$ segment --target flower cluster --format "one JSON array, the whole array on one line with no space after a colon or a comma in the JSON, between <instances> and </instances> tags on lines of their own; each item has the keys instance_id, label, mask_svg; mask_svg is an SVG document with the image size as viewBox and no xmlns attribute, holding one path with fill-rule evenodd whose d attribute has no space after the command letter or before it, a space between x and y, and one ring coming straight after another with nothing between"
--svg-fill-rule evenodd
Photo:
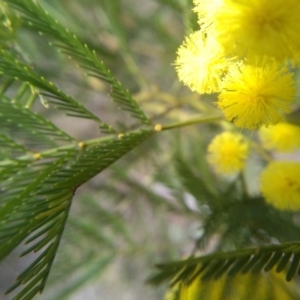
<instances>
[{"instance_id":1,"label":"flower cluster","mask_svg":"<svg viewBox=\"0 0 300 300\"><path fill-rule=\"evenodd\" d=\"M300 2L296 0L206 0L194 0L195 8L201 29L187 37L178 50L178 56L175 63L177 72L180 80L194 91L201 93L219 93L218 107L223 111L227 120L232 121L239 127L254 129L264 125L274 125L284 120L284 114L291 112L291 105L295 98L296 88L292 73L287 68L287 62L297 64L300 60Z\"/></svg>"},{"instance_id":2,"label":"flower cluster","mask_svg":"<svg viewBox=\"0 0 300 300\"><path fill-rule=\"evenodd\" d=\"M293 161L277 161L275 160L270 162L260 175L260 189L266 201L278 209L283 210L300 210L300 163ZM289 123L281 123L274 126L264 127L260 128L259 135L262 145L264 149L278 152L285 153L300 149L300 127Z\"/></svg>"}]
</instances>

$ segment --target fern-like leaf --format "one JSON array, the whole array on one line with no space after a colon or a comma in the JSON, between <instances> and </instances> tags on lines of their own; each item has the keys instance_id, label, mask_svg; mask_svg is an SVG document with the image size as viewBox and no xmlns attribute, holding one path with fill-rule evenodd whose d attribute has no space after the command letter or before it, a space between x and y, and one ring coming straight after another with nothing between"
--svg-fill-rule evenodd
<instances>
[{"instance_id":1,"label":"fern-like leaf","mask_svg":"<svg viewBox=\"0 0 300 300\"><path fill-rule=\"evenodd\" d=\"M68 216L74 194L77 188L133 149L156 132L148 119L128 91L114 77L94 53L74 35L64 28L46 12L42 8L36 1L30 0L4 0L8 6L21 12L23 21L35 31L51 39L54 47L74 59L89 74L111 84L111 97L121 108L127 111L143 125L147 125L138 130L118 135L112 127L101 120L77 101L62 91L51 82L41 76L31 67L22 58L13 48L0 49L0 73L4 82L0 91L0 125L3 129L0 135L0 141L4 144L0 151L0 261L21 243L26 242L22 256L32 252L42 252L18 277L15 283L7 291L8 293L18 288L17 294L14 299L30 299L43 290L58 248ZM79 142L30 108L35 99L40 96L45 97L48 102L70 116L93 120L107 136ZM16 91L14 82L21 82L20 88ZM15 97L10 97L11 92L15 92Z\"/></svg>"},{"instance_id":2,"label":"fern-like leaf","mask_svg":"<svg viewBox=\"0 0 300 300\"><path fill-rule=\"evenodd\" d=\"M47 151L40 153L40 160L30 162L29 158L19 171L8 180L4 180L1 185L3 195L0 210L0 259L5 256L21 242L25 239L29 247L22 253L25 255L32 251L36 252L42 250L44 251L35 262L23 273L19 277L16 283L8 292L22 284L27 284L15 299L28 299L43 289L59 243L67 217L73 195L78 187L107 167L155 132L151 130L143 130L126 134L120 138L116 137L106 138L103 142L87 141L82 151L69 150L60 154L61 157L56 157L55 152Z\"/></svg>"},{"instance_id":3,"label":"fern-like leaf","mask_svg":"<svg viewBox=\"0 0 300 300\"><path fill-rule=\"evenodd\" d=\"M48 146L55 146L57 141L69 142L69 143L75 140L66 133L58 128L52 123L38 114L18 103L14 103L13 100L3 96L0 102L0 124L2 131L14 136L17 136L23 140L24 138L32 143L34 141L39 144L43 143Z\"/></svg>"},{"instance_id":4,"label":"fern-like leaf","mask_svg":"<svg viewBox=\"0 0 300 300\"><path fill-rule=\"evenodd\" d=\"M82 118L91 119L97 122L102 130L107 133L115 133L111 126L107 125L96 116L88 110L80 103L79 103L69 96L64 93L51 82L49 82L43 77L38 75L28 66L21 62L13 55L11 53L1 49L0 56L0 73L1 73L21 81L26 82L46 92L44 94L48 99L49 97L49 102L55 104L58 109L65 111L67 115Z\"/></svg>"},{"instance_id":5,"label":"fern-like leaf","mask_svg":"<svg viewBox=\"0 0 300 300\"><path fill-rule=\"evenodd\" d=\"M16 155L20 155L22 152L23 154L27 152L27 149L13 140L9 138L9 137L2 133L0 133L0 142L1 146L0 151L0 158L1 160L6 159L12 157Z\"/></svg>"},{"instance_id":6,"label":"fern-like leaf","mask_svg":"<svg viewBox=\"0 0 300 300\"><path fill-rule=\"evenodd\" d=\"M87 71L88 75L98 78L110 84L112 88L111 95L112 99L124 110L130 112L131 116L138 119L141 123L150 126L151 122L137 104L130 94L119 81L118 82L106 67L98 58L95 51L90 50L88 46L80 42L78 38L67 29L63 27L46 12L42 8L38 3L32 0L3 0L10 6L22 12L24 20L35 30L55 41L53 45L59 48L63 53L77 61L80 67Z\"/></svg>"},{"instance_id":7,"label":"fern-like leaf","mask_svg":"<svg viewBox=\"0 0 300 300\"><path fill-rule=\"evenodd\" d=\"M273 269L277 272L281 272L287 269L286 280L289 281L294 277L297 272L300 273L299 265L300 243L298 242L294 242L292 243L286 243L278 245L263 246L256 248L251 248L238 250L226 253L214 253L206 256L195 258L190 258L185 260L158 265L160 272L149 279L149 283L157 285L167 280L172 280L173 284L183 281L192 282L199 276L204 280L216 279L225 274L229 276L234 276L239 273L246 274L250 272L256 273L263 270L267 272Z\"/></svg>"}]
</instances>

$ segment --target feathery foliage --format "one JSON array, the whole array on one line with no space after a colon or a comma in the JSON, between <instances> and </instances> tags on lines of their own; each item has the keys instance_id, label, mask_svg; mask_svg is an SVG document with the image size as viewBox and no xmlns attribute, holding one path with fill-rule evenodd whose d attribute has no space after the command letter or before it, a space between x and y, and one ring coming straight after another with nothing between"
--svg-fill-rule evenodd
<instances>
[{"instance_id":1,"label":"feathery foliage","mask_svg":"<svg viewBox=\"0 0 300 300\"><path fill-rule=\"evenodd\" d=\"M0 106L0 124L3 129L1 136L2 144L0 170L1 185L0 234L0 258L3 258L25 239L26 248L21 255L42 250L41 254L19 275L16 282L7 292L10 292L22 284L23 288L13 299L31 299L34 295L43 290L60 242L69 212L73 196L77 188L135 147L154 133L153 129L143 129L118 135L114 129L103 122L80 103L62 91L53 84L35 72L33 68L18 59L18 54L8 49L1 49L0 70L11 83L15 80L23 83L20 89L30 88L31 94L28 99L27 103L32 103L39 94L46 98L48 102L72 117L89 119L95 121L103 132L114 135L83 142L79 142L60 129L51 122L18 101L22 93L18 91L12 100L5 94L9 88L9 84L2 90ZM53 46L75 59L89 74L97 77L112 85L112 98L124 109L130 112L133 117L148 125L151 123L133 99L128 91L112 76L110 72L91 50L80 42L76 37L49 16L36 1L8 1L9 6L22 12L23 21L33 27L35 31L41 33L54 40ZM30 141L28 147L25 141Z\"/></svg>"},{"instance_id":2,"label":"feathery foliage","mask_svg":"<svg viewBox=\"0 0 300 300\"><path fill-rule=\"evenodd\" d=\"M121 108L129 112L143 124L149 125L150 121L139 107L128 91L124 88L120 82L115 79L111 73L97 57L96 52L89 49L87 45L81 43L75 35L69 32L69 30L64 28L45 11L41 7L38 3L30 0L21 1L19 0L15 0L11 1L6 1L8 5L18 10L24 14L24 21L34 30L54 40L53 45L59 48L61 52L65 54L76 61L80 67L87 71L87 75L98 78L110 84L111 86L111 98L118 103ZM59 107L64 107L71 111L72 107L64 103L64 106L60 105ZM103 123L104 129L109 130L109 128ZM94 118L91 114L86 112L86 114L90 114L90 118ZM75 113L79 113L79 117L81 112L76 110ZM68 102L65 97L64 102ZM58 94L60 91L56 90Z\"/></svg>"},{"instance_id":3,"label":"feathery foliage","mask_svg":"<svg viewBox=\"0 0 300 300\"><path fill-rule=\"evenodd\" d=\"M161 283L163 281L173 279L173 284L183 281L191 283L200 275L203 280L216 279L220 278L223 274L227 274L230 276L234 276L239 273L244 274L251 272L269 271L275 268L276 272L282 272L288 265L286 277L287 281L290 281L297 272L299 272L299 252L300 246L298 241L294 243L287 243L279 245L262 246L258 248L252 248L239 250L226 253L214 253L206 256L195 258L190 258L182 261L174 262L158 265L158 268L161 269L160 273L152 277L149 282L153 284ZM290 257L292 260L290 264L289 263Z\"/></svg>"}]
</instances>

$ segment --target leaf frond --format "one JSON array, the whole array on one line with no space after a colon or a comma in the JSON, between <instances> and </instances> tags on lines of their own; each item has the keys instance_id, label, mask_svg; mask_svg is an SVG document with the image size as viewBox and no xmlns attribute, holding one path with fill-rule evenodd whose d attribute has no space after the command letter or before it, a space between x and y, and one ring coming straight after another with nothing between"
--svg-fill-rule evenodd
<instances>
[{"instance_id":1,"label":"leaf frond","mask_svg":"<svg viewBox=\"0 0 300 300\"><path fill-rule=\"evenodd\" d=\"M44 35L57 41L58 43L54 42L54 46L59 48L61 52L77 61L80 67L87 71L87 75L98 78L111 85L112 90L111 93L112 100L119 104L122 109L129 112L131 116L138 119L141 124L150 125L151 122L140 108L129 92L120 82L116 80L110 71L98 58L95 51L90 50L86 44L81 43L77 37L67 29L63 27L46 12L37 2L30 0L15 0L9 1L3 0L10 6L20 11L23 15L24 20L34 29Z\"/></svg>"},{"instance_id":2,"label":"leaf frond","mask_svg":"<svg viewBox=\"0 0 300 300\"><path fill-rule=\"evenodd\" d=\"M191 258L185 260L157 265L160 271L149 279L148 282L155 285L160 284L167 280L171 280L173 284L183 281L191 283L198 275L204 280L209 280L216 279L225 274L232 277L240 273L244 274L261 272L263 270L267 272L274 269L279 273L286 269L286 280L289 281L292 279L299 269L299 263L300 243L297 242L275 245L263 246L255 248L247 248L225 253L220 252L201 257Z\"/></svg>"},{"instance_id":3,"label":"leaf frond","mask_svg":"<svg viewBox=\"0 0 300 300\"><path fill-rule=\"evenodd\" d=\"M18 103L14 103L11 99L4 97L0 98L0 125L4 132L11 136L17 137L22 140L24 140L24 138L31 143L35 143L49 147L57 145L56 141L57 142L72 142L75 140L73 138L63 131L61 130L51 122L43 117L39 114L29 109ZM22 146L23 150L26 149ZM20 146L17 148L21 149Z\"/></svg>"},{"instance_id":4,"label":"leaf frond","mask_svg":"<svg viewBox=\"0 0 300 300\"><path fill-rule=\"evenodd\" d=\"M70 151L62 152L60 156L47 158L41 155L41 160L36 161L24 160L24 164L20 164L19 168L15 174L9 174L11 179L3 180L0 186L2 193L0 205L0 260L4 257L19 244L25 240L26 248L21 255L25 255L31 252L37 252L43 250L42 254L31 264L25 272L20 275L15 284L6 292L10 292L22 284L23 287L15 299L28 299L43 289L60 241L67 218L73 195L78 187L97 174L153 134L154 130L142 130L128 133L119 138L114 136L104 139L100 144L97 140L87 141L83 150L74 149ZM13 161L7 160L8 166L2 169L10 168Z\"/></svg>"},{"instance_id":5,"label":"leaf frond","mask_svg":"<svg viewBox=\"0 0 300 300\"><path fill-rule=\"evenodd\" d=\"M28 150L23 146L11 139L9 137L2 133L0 133L0 142L1 146L0 153L0 158L1 160L11 158L17 155L23 154L27 152Z\"/></svg>"},{"instance_id":6,"label":"leaf frond","mask_svg":"<svg viewBox=\"0 0 300 300\"><path fill-rule=\"evenodd\" d=\"M26 82L41 90L46 91L42 95L46 96L49 102L55 105L59 109L66 112L67 115L72 113L72 116L76 116L80 118L91 119L98 123L100 128L107 133L116 133L113 129L102 121L96 116L88 110L80 103L79 103L70 96L64 93L51 82L48 82L45 78L40 76L33 71L30 67L18 60L15 56L8 52L2 49L0 52L0 73L5 73L5 75L21 81Z\"/></svg>"}]
</instances>

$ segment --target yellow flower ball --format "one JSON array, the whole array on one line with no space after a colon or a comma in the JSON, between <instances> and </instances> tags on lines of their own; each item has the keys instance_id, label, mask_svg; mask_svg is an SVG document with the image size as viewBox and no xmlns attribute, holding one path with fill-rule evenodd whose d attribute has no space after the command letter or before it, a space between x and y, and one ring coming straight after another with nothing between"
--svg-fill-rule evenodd
<instances>
[{"instance_id":1,"label":"yellow flower ball","mask_svg":"<svg viewBox=\"0 0 300 300\"><path fill-rule=\"evenodd\" d=\"M221 7L222 9L223 1L224 0L194 0L195 8L193 9L194 11L198 16L198 22L200 26L205 32L211 28L212 19L214 19L216 14Z\"/></svg>"},{"instance_id":2,"label":"yellow flower ball","mask_svg":"<svg viewBox=\"0 0 300 300\"><path fill-rule=\"evenodd\" d=\"M238 0L240 1L232 0L195 0L196 10L200 19L199 22L203 27L213 31L219 41L224 47L229 55L235 55L239 57L249 57L265 55L275 58L281 61L294 57L294 54L300 52L300 4L299 0Z\"/></svg>"},{"instance_id":3,"label":"yellow flower ball","mask_svg":"<svg viewBox=\"0 0 300 300\"><path fill-rule=\"evenodd\" d=\"M245 161L248 155L249 149L248 143L244 141L242 135L235 133L228 132L224 132L216 136L209 145L208 147L207 162L212 166L216 173L227 175L234 174L240 171L244 167Z\"/></svg>"},{"instance_id":4,"label":"yellow flower ball","mask_svg":"<svg viewBox=\"0 0 300 300\"><path fill-rule=\"evenodd\" d=\"M273 161L265 168L260 177L260 187L262 194L267 202L271 204L275 207L280 210L300 210L300 163L296 162L286 161Z\"/></svg>"},{"instance_id":5,"label":"yellow flower ball","mask_svg":"<svg viewBox=\"0 0 300 300\"><path fill-rule=\"evenodd\" d=\"M259 131L259 136L261 141L264 148L268 150L275 150L279 152L290 152L295 150L300 147L300 127L298 126L287 123L280 123L274 126L265 127L261 127Z\"/></svg>"},{"instance_id":6,"label":"yellow flower ball","mask_svg":"<svg viewBox=\"0 0 300 300\"><path fill-rule=\"evenodd\" d=\"M178 50L177 55L178 55L175 64L179 79L193 91L195 91L201 94L219 92L220 90L221 77L228 68L229 63L224 56L222 48L221 48L213 37L205 37L202 32L198 31L188 36Z\"/></svg>"},{"instance_id":7,"label":"yellow flower ball","mask_svg":"<svg viewBox=\"0 0 300 300\"><path fill-rule=\"evenodd\" d=\"M234 122L237 127L252 129L256 129L262 125L274 125L284 120L284 114L291 111L290 107L295 98L296 89L292 73L288 73L286 69L273 60L263 58L256 60L254 64L247 64L242 62L232 65L222 84L222 90L219 96L218 106L222 109L227 120Z\"/></svg>"}]
</instances>

